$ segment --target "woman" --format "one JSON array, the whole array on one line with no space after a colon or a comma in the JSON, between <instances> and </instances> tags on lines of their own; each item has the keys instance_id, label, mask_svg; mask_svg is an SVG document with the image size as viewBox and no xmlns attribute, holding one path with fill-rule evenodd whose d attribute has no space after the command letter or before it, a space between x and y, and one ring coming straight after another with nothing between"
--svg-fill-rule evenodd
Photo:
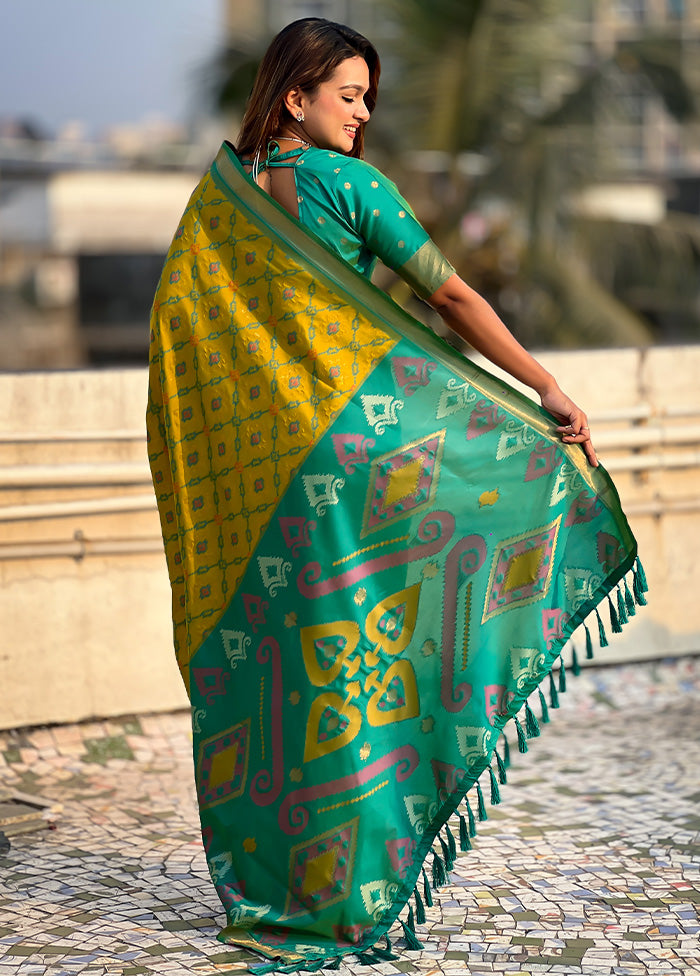
<instances>
[{"instance_id":1,"label":"woman","mask_svg":"<svg viewBox=\"0 0 700 976\"><path fill-rule=\"evenodd\" d=\"M613 630L636 608L624 574L633 569L634 596L642 604L645 584L632 536L609 478L598 466L585 415L509 333L488 305L455 274L388 179L362 161L364 129L375 103L380 62L370 42L347 27L312 18L293 23L276 37L261 64L235 151L226 143L189 202L169 253L154 304L148 421L150 456L171 579L176 653L192 701L196 776L207 862L229 920L219 937L276 960L254 971L317 969L352 951L373 962L390 952L376 945L412 896L419 922L431 897L425 861L437 886L452 865L457 846L446 820L457 811L461 848L469 849L475 821L465 793L474 787L480 819L486 816L479 776L486 776L495 803L507 764L494 748L506 722L513 717L520 749L540 730L526 698L535 692L547 719L547 705L539 688L575 628L595 612L601 643L607 643L597 606L618 583L617 610L609 600ZM469 362L394 305L368 281L377 256L399 273L462 337L537 392L544 410ZM416 948L413 904L402 926L410 947Z\"/></svg>"}]
</instances>

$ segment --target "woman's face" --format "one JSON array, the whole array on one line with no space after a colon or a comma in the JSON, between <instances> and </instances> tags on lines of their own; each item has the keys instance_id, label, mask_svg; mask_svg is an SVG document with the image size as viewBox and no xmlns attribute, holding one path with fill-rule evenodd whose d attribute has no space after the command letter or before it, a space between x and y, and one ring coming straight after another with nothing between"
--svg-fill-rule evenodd
<instances>
[{"instance_id":1,"label":"woman's face","mask_svg":"<svg viewBox=\"0 0 700 976\"><path fill-rule=\"evenodd\" d=\"M369 86L369 70L366 61L361 56L354 56L340 63L329 79L319 85L310 96L303 92L297 94L299 109L291 111L294 118L300 109L305 117L300 127L317 147L346 153L351 153L358 126L369 119L370 113L363 100Z\"/></svg>"}]
</instances>

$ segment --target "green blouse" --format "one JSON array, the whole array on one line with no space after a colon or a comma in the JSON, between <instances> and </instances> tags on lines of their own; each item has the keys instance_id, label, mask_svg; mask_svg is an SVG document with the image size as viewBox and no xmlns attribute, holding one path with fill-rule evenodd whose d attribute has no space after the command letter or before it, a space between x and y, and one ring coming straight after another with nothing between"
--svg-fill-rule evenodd
<instances>
[{"instance_id":1,"label":"green blouse","mask_svg":"<svg viewBox=\"0 0 700 976\"><path fill-rule=\"evenodd\" d=\"M454 269L432 241L394 184L375 168L362 160L314 147L280 154L276 143L271 143L267 158L260 163L260 170L270 167L288 167L294 170L300 221L343 259L365 276L370 277L378 258L403 278L421 298L428 298L454 273Z\"/></svg>"}]
</instances>

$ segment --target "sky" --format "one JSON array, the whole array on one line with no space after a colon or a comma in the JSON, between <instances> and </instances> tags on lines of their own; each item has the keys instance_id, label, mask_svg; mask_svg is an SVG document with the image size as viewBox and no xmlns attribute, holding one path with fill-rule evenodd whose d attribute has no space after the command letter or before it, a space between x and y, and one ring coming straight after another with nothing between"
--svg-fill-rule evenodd
<instances>
[{"instance_id":1,"label":"sky","mask_svg":"<svg viewBox=\"0 0 700 976\"><path fill-rule=\"evenodd\" d=\"M0 118L29 118L54 134L67 122L83 120L92 138L110 126L138 122L153 115L177 122L186 121L203 102L203 83L198 73L222 40L223 0L0 0Z\"/></svg>"}]
</instances>

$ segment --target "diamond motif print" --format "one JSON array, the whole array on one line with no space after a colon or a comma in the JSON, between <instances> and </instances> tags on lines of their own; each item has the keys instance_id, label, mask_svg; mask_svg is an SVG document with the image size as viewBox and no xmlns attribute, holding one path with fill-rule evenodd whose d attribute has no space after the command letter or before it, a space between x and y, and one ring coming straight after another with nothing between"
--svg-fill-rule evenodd
<instances>
[{"instance_id":1,"label":"diamond motif print","mask_svg":"<svg viewBox=\"0 0 700 976\"><path fill-rule=\"evenodd\" d=\"M531 603L544 597L549 587L561 515L556 520L541 529L508 539L500 545L495 554L486 595L485 607L482 622L511 607Z\"/></svg>"},{"instance_id":2,"label":"diamond motif print","mask_svg":"<svg viewBox=\"0 0 700 976\"><path fill-rule=\"evenodd\" d=\"M350 892L359 818L355 819L292 848L290 855L289 893L285 910L287 916L319 910L345 899Z\"/></svg>"},{"instance_id":3,"label":"diamond motif print","mask_svg":"<svg viewBox=\"0 0 700 976\"><path fill-rule=\"evenodd\" d=\"M375 459L371 467L365 507L362 536L383 528L411 515L421 512L432 503L438 485L441 459L446 431L442 430L405 445L397 451L390 452Z\"/></svg>"}]
</instances>

